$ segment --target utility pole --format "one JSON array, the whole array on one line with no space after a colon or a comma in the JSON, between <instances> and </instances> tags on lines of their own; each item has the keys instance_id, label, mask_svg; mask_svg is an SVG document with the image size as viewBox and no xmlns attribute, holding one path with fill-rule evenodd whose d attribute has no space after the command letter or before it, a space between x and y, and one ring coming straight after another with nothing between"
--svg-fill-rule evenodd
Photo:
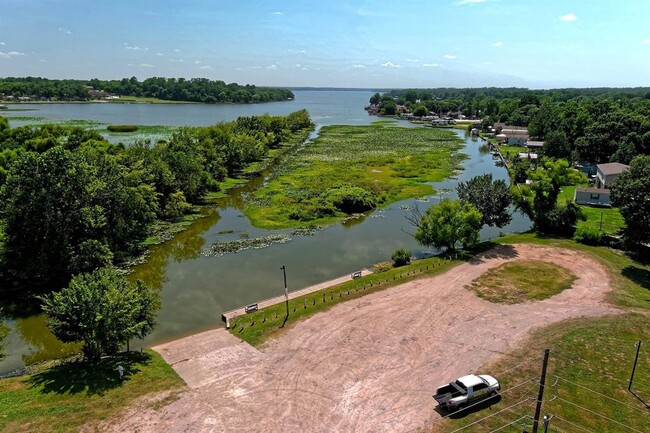
<instances>
[{"instance_id":1,"label":"utility pole","mask_svg":"<svg viewBox=\"0 0 650 433\"><path fill-rule=\"evenodd\" d=\"M544 354L540 384L539 391L536 403L535 415L534 416L532 433L538 433L539 422L541 410L544 391L548 360L550 351L549 349L545 349Z\"/></svg>"},{"instance_id":2,"label":"utility pole","mask_svg":"<svg viewBox=\"0 0 650 433\"><path fill-rule=\"evenodd\" d=\"M628 390L629 391L631 391L632 386L634 377L639 355L641 345L641 341L636 341L638 342L634 344L637 348L636 355L629 383Z\"/></svg>"},{"instance_id":3,"label":"utility pole","mask_svg":"<svg viewBox=\"0 0 650 433\"><path fill-rule=\"evenodd\" d=\"M289 297L287 284L286 275L286 266L284 265L280 268L283 270L284 282L285 295L286 311L286 316L288 319L289 313Z\"/></svg>"}]
</instances>

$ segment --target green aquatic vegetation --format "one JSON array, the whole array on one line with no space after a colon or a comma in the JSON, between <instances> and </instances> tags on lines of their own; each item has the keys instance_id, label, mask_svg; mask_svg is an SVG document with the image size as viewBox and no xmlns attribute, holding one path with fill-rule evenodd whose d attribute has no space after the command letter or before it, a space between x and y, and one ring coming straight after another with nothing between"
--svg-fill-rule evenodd
<instances>
[{"instance_id":1,"label":"green aquatic vegetation","mask_svg":"<svg viewBox=\"0 0 650 433\"><path fill-rule=\"evenodd\" d=\"M275 243L285 243L291 240L287 235L281 234L276 234L257 238L247 239L243 239L225 242L215 242L205 251L202 253L206 256L214 256L219 257L229 253L236 253L244 250L265 248Z\"/></svg>"},{"instance_id":2,"label":"green aquatic vegetation","mask_svg":"<svg viewBox=\"0 0 650 433\"><path fill-rule=\"evenodd\" d=\"M298 227L311 224L324 225L343 220L350 214L365 212L404 199L429 195L435 191L429 183L440 181L452 174L464 157L458 151L463 143L453 132L428 128L413 128L390 126L382 123L365 126L327 126L322 128L319 137L288 158L270 177L265 185L249 196L245 212L255 226L266 228Z\"/></svg>"}]
</instances>

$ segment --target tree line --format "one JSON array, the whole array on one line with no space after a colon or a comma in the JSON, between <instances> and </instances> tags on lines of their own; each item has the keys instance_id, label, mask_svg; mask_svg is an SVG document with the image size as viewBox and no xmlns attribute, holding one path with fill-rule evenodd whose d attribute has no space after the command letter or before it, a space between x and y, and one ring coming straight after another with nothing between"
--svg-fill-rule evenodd
<instances>
[{"instance_id":1,"label":"tree line","mask_svg":"<svg viewBox=\"0 0 650 433\"><path fill-rule=\"evenodd\" d=\"M101 80L97 79L85 80L58 80L36 77L9 77L0 79L0 99L4 99L8 96L18 97L27 96L49 100L55 98L62 101L86 101L98 98L98 92L122 96L151 97L163 100L208 103L259 103L277 101L283 101L294 98L294 94L288 89L267 87L259 87L252 85L240 85L236 83L227 84L222 81L203 78L174 78L154 77L139 81L136 77L126 78L119 80Z\"/></svg>"},{"instance_id":2,"label":"tree line","mask_svg":"<svg viewBox=\"0 0 650 433\"><path fill-rule=\"evenodd\" d=\"M29 284L64 285L71 276L114 264L137 252L155 220L176 220L187 212L192 204L200 203L207 193L220 190L219 183L229 176L237 176L251 163L263 159L269 151L292 139L299 132L313 128L313 124L306 111L302 110L286 116L268 116L239 117L236 121L198 128L183 128L176 132L169 141L152 145L144 141L129 147L108 142L96 131L55 125L27 126L10 129L5 119L0 118L0 271L4 278Z\"/></svg>"},{"instance_id":3,"label":"tree line","mask_svg":"<svg viewBox=\"0 0 650 433\"><path fill-rule=\"evenodd\" d=\"M500 121L515 126L528 126L529 136L546 142L541 154L549 157L566 159L571 162L587 162L591 163L618 162L629 164L636 155L650 155L650 88L606 88L534 90L511 88L444 89L419 89L393 90L383 95L376 93L370 98L370 103L378 104L384 114L394 114L396 104L403 104L413 111L432 112L438 114L457 113L478 118L486 127Z\"/></svg>"}]
</instances>

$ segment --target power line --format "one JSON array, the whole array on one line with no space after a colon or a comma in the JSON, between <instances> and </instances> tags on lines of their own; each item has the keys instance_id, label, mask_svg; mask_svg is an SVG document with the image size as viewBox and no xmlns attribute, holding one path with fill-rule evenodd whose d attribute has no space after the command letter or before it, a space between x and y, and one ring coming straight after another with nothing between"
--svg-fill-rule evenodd
<instances>
[{"instance_id":1,"label":"power line","mask_svg":"<svg viewBox=\"0 0 650 433\"><path fill-rule=\"evenodd\" d=\"M573 385L586 390L620 404L647 414L648 412L647 410L624 403L619 400L615 398L610 397L597 391L591 389L582 385L580 385L562 377L557 375L554 375L556 378ZM556 387L555 383L553 386Z\"/></svg>"},{"instance_id":2,"label":"power line","mask_svg":"<svg viewBox=\"0 0 650 433\"><path fill-rule=\"evenodd\" d=\"M537 378L531 378L514 386L510 387L509 386L507 390L501 391L498 393L502 395L513 390L517 388L533 381L537 380Z\"/></svg>"},{"instance_id":3,"label":"power line","mask_svg":"<svg viewBox=\"0 0 650 433\"><path fill-rule=\"evenodd\" d=\"M566 420L556 415L553 415L554 419L556 419L566 423L570 425L588 433L593 433L592 431L585 428L579 425Z\"/></svg>"},{"instance_id":4,"label":"power line","mask_svg":"<svg viewBox=\"0 0 650 433\"><path fill-rule=\"evenodd\" d=\"M533 401L536 399L532 398L528 397L528 398L523 399L518 402L499 411L480 419L465 426L455 430L450 433L455 433L465 429L483 421L490 418L495 416L511 408L519 405L525 402L529 401Z\"/></svg>"},{"instance_id":5,"label":"power line","mask_svg":"<svg viewBox=\"0 0 650 433\"><path fill-rule=\"evenodd\" d=\"M493 433L501 430L516 423L517 423L523 419L530 418L530 416L526 416L523 416L509 423L497 428L497 429L492 430L489 432L487 433Z\"/></svg>"},{"instance_id":6,"label":"power line","mask_svg":"<svg viewBox=\"0 0 650 433\"><path fill-rule=\"evenodd\" d=\"M587 408L584 407L555 395L556 398L567 403L596 415L608 420L621 426L628 429L639 433L644 433L632 427L626 425L620 422L610 418L604 415Z\"/></svg>"}]
</instances>

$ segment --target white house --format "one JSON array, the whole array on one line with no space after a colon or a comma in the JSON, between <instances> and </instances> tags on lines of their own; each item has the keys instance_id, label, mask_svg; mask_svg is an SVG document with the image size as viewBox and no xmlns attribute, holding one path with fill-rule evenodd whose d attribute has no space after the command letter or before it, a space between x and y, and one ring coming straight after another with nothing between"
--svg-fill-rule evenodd
<instances>
[{"instance_id":1,"label":"white house","mask_svg":"<svg viewBox=\"0 0 650 433\"><path fill-rule=\"evenodd\" d=\"M578 204L586 205L603 206L611 206L610 201L610 189L586 188L576 188L574 195L574 201Z\"/></svg>"},{"instance_id":2,"label":"white house","mask_svg":"<svg viewBox=\"0 0 650 433\"><path fill-rule=\"evenodd\" d=\"M596 188L609 188L614 181L619 177L621 173L630 167L627 165L615 162L613 163L597 164L596 183Z\"/></svg>"}]
</instances>

